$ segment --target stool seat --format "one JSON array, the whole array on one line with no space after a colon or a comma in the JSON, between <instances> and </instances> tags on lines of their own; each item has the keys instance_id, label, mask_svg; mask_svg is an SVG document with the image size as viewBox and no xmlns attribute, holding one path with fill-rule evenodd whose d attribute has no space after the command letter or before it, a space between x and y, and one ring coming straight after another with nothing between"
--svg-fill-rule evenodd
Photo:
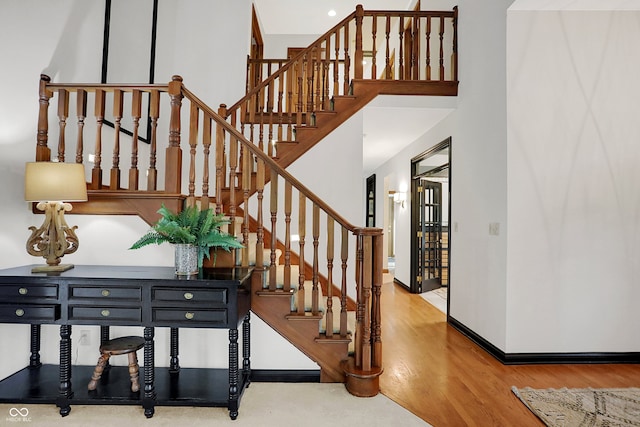
<instances>
[{"instance_id":1,"label":"stool seat","mask_svg":"<svg viewBox=\"0 0 640 427\"><path fill-rule=\"evenodd\" d=\"M144 338L137 336L126 336L109 340L103 343L100 347L100 353L108 353L111 355L117 355L126 354L141 349L144 345Z\"/></svg>"},{"instance_id":2,"label":"stool seat","mask_svg":"<svg viewBox=\"0 0 640 427\"><path fill-rule=\"evenodd\" d=\"M111 356L128 354L129 368L129 372L131 380L131 388L132 392L136 392L140 390L139 379L139 368L136 351L144 347L144 338L137 336L126 336L104 341L99 350L101 354L91 379L88 385L88 390L95 390L109 359Z\"/></svg>"}]
</instances>

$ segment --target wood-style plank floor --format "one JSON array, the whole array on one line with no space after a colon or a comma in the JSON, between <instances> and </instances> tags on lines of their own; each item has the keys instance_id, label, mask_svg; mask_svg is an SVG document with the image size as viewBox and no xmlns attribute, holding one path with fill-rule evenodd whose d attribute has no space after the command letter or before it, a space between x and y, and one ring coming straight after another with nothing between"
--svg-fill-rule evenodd
<instances>
[{"instance_id":1,"label":"wood-style plank floor","mask_svg":"<svg viewBox=\"0 0 640 427\"><path fill-rule=\"evenodd\" d=\"M390 281L392 277L386 274L382 292L382 332L384 372L380 378L381 392L435 427L480 426L526 427L531 426L539 427L544 425L512 394L511 387L556 388L640 387L640 365L612 364L547 365L504 365L445 322L447 317L418 295L412 294Z\"/></svg>"}]
</instances>

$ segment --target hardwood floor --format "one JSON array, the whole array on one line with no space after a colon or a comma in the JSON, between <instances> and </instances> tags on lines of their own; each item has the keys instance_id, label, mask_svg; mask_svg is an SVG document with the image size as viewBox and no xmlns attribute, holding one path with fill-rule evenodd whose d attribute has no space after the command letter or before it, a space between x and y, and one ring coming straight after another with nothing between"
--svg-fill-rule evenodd
<instances>
[{"instance_id":1,"label":"hardwood floor","mask_svg":"<svg viewBox=\"0 0 640 427\"><path fill-rule=\"evenodd\" d=\"M384 371L380 379L381 392L435 427L480 426L528 427L544 425L511 392L511 386L536 388L637 387L640 383L640 365L611 364L551 365L504 365L446 323L446 316L416 294L412 294L389 280L383 285L382 294L382 330ZM385 279L391 279L390 275L385 275Z\"/></svg>"}]
</instances>

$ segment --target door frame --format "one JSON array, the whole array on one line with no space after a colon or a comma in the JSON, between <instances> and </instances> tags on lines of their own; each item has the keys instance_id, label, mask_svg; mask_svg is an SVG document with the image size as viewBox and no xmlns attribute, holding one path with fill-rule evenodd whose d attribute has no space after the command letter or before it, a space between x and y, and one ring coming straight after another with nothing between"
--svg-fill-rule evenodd
<instances>
[{"instance_id":1,"label":"door frame","mask_svg":"<svg viewBox=\"0 0 640 427\"><path fill-rule=\"evenodd\" d=\"M448 190L448 222L449 226L447 229L449 250L448 257L448 284L451 285L451 265L450 267L451 251L450 227L451 221L451 203L452 185L451 181L452 153L451 144L453 140L449 137L439 143L411 159L411 187L412 195L416 195L418 178L423 175L418 173L417 168L418 164L423 160L436 154L444 149L448 148ZM413 293L420 293L420 283L417 282L418 264L417 266L418 246L418 239L417 235L419 218L419 202L412 197L411 204L411 226L410 243L411 247L410 256L410 274L409 291Z\"/></svg>"}]
</instances>

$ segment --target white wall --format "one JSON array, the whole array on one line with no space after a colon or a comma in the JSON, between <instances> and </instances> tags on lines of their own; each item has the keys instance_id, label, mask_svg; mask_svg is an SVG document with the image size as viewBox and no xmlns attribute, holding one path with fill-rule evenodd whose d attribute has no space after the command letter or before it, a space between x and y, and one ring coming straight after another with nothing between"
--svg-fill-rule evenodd
<instances>
[{"instance_id":1,"label":"white wall","mask_svg":"<svg viewBox=\"0 0 640 427\"><path fill-rule=\"evenodd\" d=\"M0 68L0 77L6 84L0 104L0 192L3 202L0 215L7 225L0 230L0 268L45 261L27 255L25 248L29 225L40 225L43 217L33 215L23 200L24 162L34 160L37 124L39 75L43 72L50 75L55 82L100 82L104 4L103 0L4 0L0 17L0 56L5 59L5 66ZM244 93L245 63L249 44L250 0L229 0L212 2L191 0L184 8L184 0L160 1L156 82L167 82L174 73L182 75L188 88L215 108L222 102L233 103ZM64 258L69 262L79 264L172 265L172 252L169 246L147 247L137 251L127 251L127 247L149 228L141 219L133 216L88 216L68 215L68 223L79 226L77 231L80 241L79 251ZM316 369L316 365L267 327L254 315L252 341L253 353L252 364L255 368ZM222 331L186 331L182 333L181 358L184 367L226 364L226 346L227 334ZM11 354L4 347L0 353L0 379L25 366L29 356L28 326L0 325L0 334L5 342L11 343ZM47 326L43 335L42 360L46 363L57 363L58 327ZM74 339L74 362L81 364L95 364L98 347L78 346ZM158 349L168 348L168 331L160 329L156 331ZM168 355L158 350L156 364L166 367ZM200 334L219 337L203 347ZM50 128L50 141L57 141L57 129ZM91 328L95 344L99 340L97 328Z\"/></svg>"},{"instance_id":2,"label":"white wall","mask_svg":"<svg viewBox=\"0 0 640 427\"><path fill-rule=\"evenodd\" d=\"M458 224L458 231L451 232L450 315L499 348L505 349L506 275L506 152L505 19L506 9L512 1L480 2L468 0L459 2L458 41L460 85L456 111L374 172L379 177L389 177L389 188L396 190L401 186L410 184L410 159L447 138L452 136L451 203L452 224ZM410 212L408 204L405 210L396 211L396 278L406 285L410 284ZM491 222L501 223L502 234L490 237L488 230ZM385 200L386 196L379 188L377 201ZM382 215L381 206L377 214Z\"/></svg>"},{"instance_id":3,"label":"white wall","mask_svg":"<svg viewBox=\"0 0 640 427\"><path fill-rule=\"evenodd\" d=\"M507 351L512 352L623 352L640 350L640 337L634 331L640 317L635 303L640 300L639 276L640 230L640 195L638 191L640 152L640 123L637 118L640 83L637 78L640 54L633 41L640 39L640 8L624 1L592 2L517 1L508 13L507 85L508 89L508 227L507 322Z\"/></svg>"}]
</instances>

